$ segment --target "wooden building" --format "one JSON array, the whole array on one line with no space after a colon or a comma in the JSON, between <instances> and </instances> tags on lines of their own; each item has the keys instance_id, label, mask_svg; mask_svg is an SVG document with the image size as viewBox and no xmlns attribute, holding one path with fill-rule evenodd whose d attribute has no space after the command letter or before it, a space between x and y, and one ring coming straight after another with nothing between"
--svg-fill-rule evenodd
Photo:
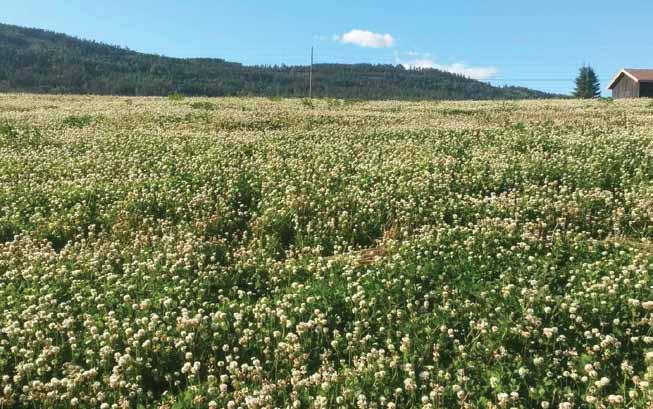
<instances>
[{"instance_id":1,"label":"wooden building","mask_svg":"<svg viewBox=\"0 0 653 409\"><path fill-rule=\"evenodd\" d=\"M646 97L653 98L653 69L622 69L614 78L608 87L608 89L612 90L613 98L617 99L622 98L635 98Z\"/></svg>"}]
</instances>

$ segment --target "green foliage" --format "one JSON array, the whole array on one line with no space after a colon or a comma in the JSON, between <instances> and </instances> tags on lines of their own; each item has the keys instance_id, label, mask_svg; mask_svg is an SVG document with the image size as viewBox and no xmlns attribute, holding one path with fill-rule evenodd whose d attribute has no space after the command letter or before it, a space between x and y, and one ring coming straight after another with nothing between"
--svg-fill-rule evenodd
<instances>
[{"instance_id":1,"label":"green foliage","mask_svg":"<svg viewBox=\"0 0 653 409\"><path fill-rule=\"evenodd\" d=\"M9 139L16 138L18 135L18 131L14 125L8 121L0 121L0 137L7 139Z\"/></svg>"},{"instance_id":2,"label":"green foliage","mask_svg":"<svg viewBox=\"0 0 653 409\"><path fill-rule=\"evenodd\" d=\"M89 115L71 115L64 118L63 123L65 126L77 128L83 128L89 125L93 122L93 117Z\"/></svg>"},{"instance_id":3,"label":"green foliage","mask_svg":"<svg viewBox=\"0 0 653 409\"><path fill-rule=\"evenodd\" d=\"M305 98L301 100L302 107L303 106L310 109L314 109L315 107L315 105L312 99Z\"/></svg>"},{"instance_id":4,"label":"green foliage","mask_svg":"<svg viewBox=\"0 0 653 409\"><path fill-rule=\"evenodd\" d=\"M86 41L47 31L0 24L0 67L5 91L128 95L165 96L175 92L190 96L233 96L304 97L307 93L308 66L247 66L218 59L180 59L140 53L91 41ZM319 64L314 67L313 96L343 99L407 99L411 100L512 99L549 98L554 95L518 87L497 87L461 76L433 69L411 70L400 65L344 64Z\"/></svg>"},{"instance_id":5,"label":"green foliage","mask_svg":"<svg viewBox=\"0 0 653 409\"><path fill-rule=\"evenodd\" d=\"M647 101L594 102L581 100L500 102L382 102L313 100L313 109L303 109L302 101L237 98L206 99L214 111L161 98L135 99L131 107L123 99L9 94L0 103L0 406L4 408L265 408L570 408L647 408L653 400L653 343L651 324L653 313L653 130ZM39 106L45 98L62 108L17 114L6 106ZM71 111L102 126L63 127Z\"/></svg>"},{"instance_id":6,"label":"green foliage","mask_svg":"<svg viewBox=\"0 0 653 409\"><path fill-rule=\"evenodd\" d=\"M595 72L590 66L584 66L580 68L578 77L575 81L575 90L573 94L576 98L587 99L596 98L600 97L600 84Z\"/></svg>"},{"instance_id":7,"label":"green foliage","mask_svg":"<svg viewBox=\"0 0 653 409\"><path fill-rule=\"evenodd\" d=\"M26 124L20 124L10 121L0 119L0 147L5 146L16 148L30 148L37 147L44 143L44 139L40 131L37 127Z\"/></svg>"},{"instance_id":8,"label":"green foliage","mask_svg":"<svg viewBox=\"0 0 653 409\"><path fill-rule=\"evenodd\" d=\"M168 100L176 102L182 101L185 99L185 95L183 93L177 92L173 92L175 93L171 93L167 96Z\"/></svg>"},{"instance_id":9,"label":"green foliage","mask_svg":"<svg viewBox=\"0 0 653 409\"><path fill-rule=\"evenodd\" d=\"M212 111L216 109L216 105L213 103L206 101L197 101L199 102L194 102L190 104L191 108L201 110Z\"/></svg>"}]
</instances>

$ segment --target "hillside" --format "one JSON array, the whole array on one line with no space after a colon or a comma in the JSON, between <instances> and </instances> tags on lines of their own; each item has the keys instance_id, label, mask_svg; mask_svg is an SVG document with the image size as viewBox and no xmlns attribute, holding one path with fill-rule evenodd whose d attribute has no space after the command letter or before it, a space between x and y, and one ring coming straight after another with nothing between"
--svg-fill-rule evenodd
<instances>
[{"instance_id":1,"label":"hillside","mask_svg":"<svg viewBox=\"0 0 653 409\"><path fill-rule=\"evenodd\" d=\"M67 35L43 30L0 24L0 92L72 93L120 95L165 95L176 91L189 95L214 96L266 96L301 97L306 95L309 68L303 66L248 66L219 59L198 58L183 59L140 53L123 48L75 38ZM434 69L410 70L402 66L361 64L320 64L315 66L314 79L314 95L320 97L375 99L524 99L553 97L546 93L518 87L495 87L486 83Z\"/></svg>"}]
</instances>

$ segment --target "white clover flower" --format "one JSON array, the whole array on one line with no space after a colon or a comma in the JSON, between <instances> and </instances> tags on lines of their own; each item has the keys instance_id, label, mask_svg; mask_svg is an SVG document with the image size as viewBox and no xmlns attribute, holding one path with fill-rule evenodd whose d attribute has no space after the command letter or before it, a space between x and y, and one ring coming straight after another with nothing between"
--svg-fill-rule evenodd
<instances>
[{"instance_id":1,"label":"white clover flower","mask_svg":"<svg viewBox=\"0 0 653 409\"><path fill-rule=\"evenodd\" d=\"M550 338L557 334L558 330L556 327L551 327L553 328L544 328L543 330L543 334L548 338Z\"/></svg>"},{"instance_id":2,"label":"white clover flower","mask_svg":"<svg viewBox=\"0 0 653 409\"><path fill-rule=\"evenodd\" d=\"M121 407L137 401L149 406L188 395L191 406L215 408L342 406L392 408L408 402L431 409L452 393L462 406L476 403L465 391L484 386L471 373L493 373L492 363L515 362L515 390L529 391L546 382L578 384L567 393L554 395L561 408L647 403L653 371L653 336L645 335L653 305L647 294L652 266L645 247L628 233L647 229L653 219L653 193L639 182L649 171L653 134L646 100L613 105L589 101L449 102L362 102L341 107L339 101L315 100L310 111L298 101L229 98L176 101L159 98L125 98L5 94L0 100L0 301L4 305L0 327L0 356L12 358L0 363L0 406ZM500 376L487 380L495 392L495 407L523 406L518 393L502 393ZM160 398L145 372L171 386ZM416 325L436 327L439 337L432 339L423 331L406 331ZM358 380L371 377L375 390L353 389ZM518 353L504 343L521 336L524 348ZM489 277L474 298L470 294L478 277ZM615 368L607 363L619 363L618 380L601 378ZM70 126L77 116L93 118L83 127ZM605 120L627 115L627 127ZM390 387L397 372L405 384ZM555 405L545 400L533 405L546 409ZM517 317L508 305L524 306ZM557 343L544 354L541 345Z\"/></svg>"},{"instance_id":3,"label":"white clover flower","mask_svg":"<svg viewBox=\"0 0 653 409\"><path fill-rule=\"evenodd\" d=\"M653 351L649 351L645 353L645 361L648 362L653 362Z\"/></svg>"},{"instance_id":4,"label":"white clover flower","mask_svg":"<svg viewBox=\"0 0 653 409\"><path fill-rule=\"evenodd\" d=\"M405 378L403 384L404 382L404 387L406 391L412 392L416 387L415 381L411 378Z\"/></svg>"},{"instance_id":5,"label":"white clover flower","mask_svg":"<svg viewBox=\"0 0 653 409\"><path fill-rule=\"evenodd\" d=\"M596 387L600 389L606 386L610 383L610 380L606 377L602 377L602 378L595 382Z\"/></svg>"}]
</instances>

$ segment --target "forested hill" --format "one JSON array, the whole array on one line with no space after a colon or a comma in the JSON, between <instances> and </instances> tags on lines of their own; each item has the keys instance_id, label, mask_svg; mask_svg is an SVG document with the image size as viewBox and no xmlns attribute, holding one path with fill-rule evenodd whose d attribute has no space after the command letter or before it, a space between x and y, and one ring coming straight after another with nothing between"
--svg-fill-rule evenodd
<instances>
[{"instance_id":1,"label":"forested hill","mask_svg":"<svg viewBox=\"0 0 653 409\"><path fill-rule=\"evenodd\" d=\"M174 92L202 96L268 96L301 97L306 95L308 87L308 66L247 66L218 59L198 58L184 59L139 53L126 49L43 30L0 24L0 92L75 93L131 95L166 95ZM319 64L314 67L313 94L320 97L375 99L504 99L546 98L554 95L517 87L494 87L485 83L434 69L410 70L401 66L361 64Z\"/></svg>"}]
</instances>

